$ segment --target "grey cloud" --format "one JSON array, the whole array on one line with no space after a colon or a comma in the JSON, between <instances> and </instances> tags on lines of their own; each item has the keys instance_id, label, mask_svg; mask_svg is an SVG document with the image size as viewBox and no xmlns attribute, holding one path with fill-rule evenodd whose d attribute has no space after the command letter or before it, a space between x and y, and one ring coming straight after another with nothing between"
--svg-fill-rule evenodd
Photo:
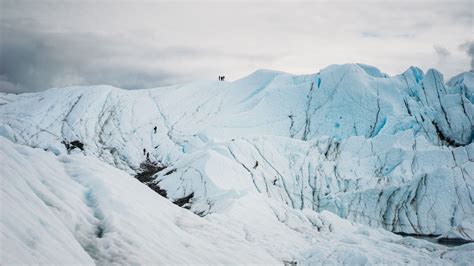
<instances>
[{"instance_id":1,"label":"grey cloud","mask_svg":"<svg viewBox=\"0 0 474 266\"><path fill-rule=\"evenodd\" d=\"M29 92L30 90L18 84L14 84L8 80L5 76L0 76L0 92L9 93L17 93L15 94Z\"/></svg>"},{"instance_id":2,"label":"grey cloud","mask_svg":"<svg viewBox=\"0 0 474 266\"><path fill-rule=\"evenodd\" d=\"M441 46L435 45L433 46L436 53L441 59L443 59L451 55L450 51L446 48Z\"/></svg>"},{"instance_id":3,"label":"grey cloud","mask_svg":"<svg viewBox=\"0 0 474 266\"><path fill-rule=\"evenodd\" d=\"M413 64L424 68L438 66L442 72L449 76L466 68L465 58L460 58L460 51L452 49L469 37L468 33L472 23L472 12L469 8L470 2L395 2L381 4L376 1L366 1L362 3L330 3L323 1L316 3L240 3L233 1L226 3L159 3L147 1L137 2L120 1L116 2L60 1L14 1L0 0L0 91L17 92L36 91L54 87L77 85L108 84L128 89L145 88L204 79L213 79L222 73L231 79L247 74L258 68L268 68L297 73L313 73L330 64L337 63L362 62L378 66L386 73L397 74ZM439 57L433 56L431 45L439 40L443 36L443 47L434 47ZM450 64L440 64L438 59L447 58L450 53L448 47L453 53L449 56Z\"/></svg>"},{"instance_id":4,"label":"grey cloud","mask_svg":"<svg viewBox=\"0 0 474 266\"><path fill-rule=\"evenodd\" d=\"M474 70L474 41L469 41L459 46L460 49L465 51L468 56L469 56L471 61L470 62L471 70Z\"/></svg>"},{"instance_id":5,"label":"grey cloud","mask_svg":"<svg viewBox=\"0 0 474 266\"><path fill-rule=\"evenodd\" d=\"M0 74L3 78L0 83L0 92L14 92L37 91L52 87L60 87L74 85L108 84L127 89L136 89L166 85L197 79L204 74L202 69L194 70L191 77L189 72L182 71L184 65L205 58L212 58L212 60L229 60L238 61L247 60L270 61L275 58L270 54L256 54L222 50L218 51L204 48L197 48L190 46L174 46L160 47L132 38L126 41L117 41L125 36L107 35L89 32L58 33L52 32L46 32L33 27L0 27L3 37L0 43ZM219 73L211 68L208 72Z\"/></svg>"},{"instance_id":6,"label":"grey cloud","mask_svg":"<svg viewBox=\"0 0 474 266\"><path fill-rule=\"evenodd\" d=\"M23 92L25 87L32 91L36 91L55 86L59 87L73 85L109 84L130 89L158 85L165 83L173 78L173 74L161 69L148 67L128 62L125 66L110 60L111 57L120 55L112 55L105 47L110 47L93 36L81 36L88 41L75 37L50 34L40 35L33 32L17 32L6 32L6 41L2 41L0 60L1 64L0 72L10 84L17 84L17 89ZM1 91L12 90L11 86L1 84Z\"/></svg>"}]
</instances>

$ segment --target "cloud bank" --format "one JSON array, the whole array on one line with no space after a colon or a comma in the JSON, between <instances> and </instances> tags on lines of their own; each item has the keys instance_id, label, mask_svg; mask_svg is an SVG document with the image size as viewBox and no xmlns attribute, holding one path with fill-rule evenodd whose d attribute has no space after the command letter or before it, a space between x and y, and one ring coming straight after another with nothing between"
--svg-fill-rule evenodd
<instances>
[{"instance_id":1,"label":"cloud bank","mask_svg":"<svg viewBox=\"0 0 474 266\"><path fill-rule=\"evenodd\" d=\"M472 39L473 1L445 2L424 1L416 2L387 2L369 1L357 4L344 2L331 3L327 2L276 3L260 2L189 2L185 3L153 2L133 2L9 1L0 0L0 91L20 93L73 85L108 84L128 89L146 88L205 79L215 79L223 73L229 79L237 79L259 68L269 68L294 73L313 73L330 64L338 63L359 62L374 65L391 74L400 73L413 64L425 69L435 67L450 76L472 68L474 51Z\"/></svg>"}]
</instances>

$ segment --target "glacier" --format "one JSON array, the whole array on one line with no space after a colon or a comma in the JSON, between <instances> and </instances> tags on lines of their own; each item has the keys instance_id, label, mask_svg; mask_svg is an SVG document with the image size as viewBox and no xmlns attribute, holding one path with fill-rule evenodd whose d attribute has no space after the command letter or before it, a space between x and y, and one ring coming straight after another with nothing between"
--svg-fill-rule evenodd
<instances>
[{"instance_id":1,"label":"glacier","mask_svg":"<svg viewBox=\"0 0 474 266\"><path fill-rule=\"evenodd\" d=\"M2 203L9 208L2 210L3 258L12 263L40 260L45 263L77 262L89 263L270 263L297 262L301 264L355 262L360 264L395 263L468 263L472 258L473 243L451 248L408 237L404 238L388 232L456 238L472 241L474 209L474 163L473 126L474 72L465 72L445 82L442 74L432 68L425 73L419 68L411 67L403 73L392 77L371 66L360 64L330 65L316 74L296 75L270 70L259 70L235 82L203 81L158 88L130 91L104 85L60 88L54 88L38 93L16 94L0 94L0 135L2 139ZM154 191L133 178L147 161L161 165L146 184ZM26 224L15 227L17 218L35 222L37 226ZM49 252L65 249L62 259ZM155 193L157 187L166 192L166 199ZM28 239L25 232L34 232L35 239Z\"/></svg>"},{"instance_id":2,"label":"glacier","mask_svg":"<svg viewBox=\"0 0 474 266\"><path fill-rule=\"evenodd\" d=\"M280 264L298 261L302 265L317 263L355 263L362 264L421 263L468 264L473 258L474 244L451 248L412 238L404 238L384 230L351 223L327 211L317 213L308 209L296 210L280 202L255 194L248 194L237 199L224 210L210 214L203 218L173 204L127 174L95 158L78 155L55 155L51 153L16 144L0 136L2 164L7 167L2 170L2 183L1 256L3 264L80 264L84 265L103 264L117 264L121 265L158 263L163 264Z\"/></svg>"}]
</instances>

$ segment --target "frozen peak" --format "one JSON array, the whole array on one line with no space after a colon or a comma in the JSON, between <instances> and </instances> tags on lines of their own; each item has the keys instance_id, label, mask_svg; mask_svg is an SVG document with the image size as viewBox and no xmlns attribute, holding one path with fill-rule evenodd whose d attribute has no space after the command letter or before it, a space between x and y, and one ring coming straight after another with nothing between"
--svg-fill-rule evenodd
<instances>
[{"instance_id":1,"label":"frozen peak","mask_svg":"<svg viewBox=\"0 0 474 266\"><path fill-rule=\"evenodd\" d=\"M260 69L256 70L248 76L255 75L278 75L283 74L286 72L276 70L266 69Z\"/></svg>"},{"instance_id":2,"label":"frozen peak","mask_svg":"<svg viewBox=\"0 0 474 266\"><path fill-rule=\"evenodd\" d=\"M381 71L377 68L373 66L365 64L359 63L348 63L346 64L334 64L324 68L319 72L338 72L342 73L349 72L364 74L374 77L379 78L386 78L390 76ZM260 69L255 71L249 75L240 80L263 80L272 79L280 75L291 75L281 71L265 69Z\"/></svg>"},{"instance_id":3,"label":"frozen peak","mask_svg":"<svg viewBox=\"0 0 474 266\"><path fill-rule=\"evenodd\" d=\"M271 82L274 78L280 75L285 74L284 72L272 70L264 69L260 69L255 71L249 75L242 78L236 81L235 83L239 85L250 85L267 84Z\"/></svg>"},{"instance_id":4,"label":"frozen peak","mask_svg":"<svg viewBox=\"0 0 474 266\"><path fill-rule=\"evenodd\" d=\"M457 91L464 91L464 94L468 100L472 103L474 103L474 72L470 71L464 72L455 76L448 81L447 84L448 86L453 88Z\"/></svg>"},{"instance_id":5,"label":"frozen peak","mask_svg":"<svg viewBox=\"0 0 474 266\"><path fill-rule=\"evenodd\" d=\"M425 75L424 74L423 70L422 70L419 68L414 66L410 66L406 71L402 73L403 76L408 77L413 77L416 82L418 83L422 81Z\"/></svg>"},{"instance_id":6,"label":"frozen peak","mask_svg":"<svg viewBox=\"0 0 474 266\"><path fill-rule=\"evenodd\" d=\"M472 70L470 71L463 72L451 78L447 83L450 86L455 86L459 84L465 83L467 82L471 84L474 84L474 73Z\"/></svg>"},{"instance_id":7,"label":"frozen peak","mask_svg":"<svg viewBox=\"0 0 474 266\"><path fill-rule=\"evenodd\" d=\"M345 64L334 64L322 69L320 72L323 73L352 73L358 75L368 75L374 77L387 77L387 75L383 73L378 69L375 67L368 65L356 63L349 63Z\"/></svg>"},{"instance_id":8,"label":"frozen peak","mask_svg":"<svg viewBox=\"0 0 474 266\"><path fill-rule=\"evenodd\" d=\"M262 79L273 78L279 75L284 74L286 73L284 72L275 70L265 69L259 69L244 77L240 80L251 79Z\"/></svg>"},{"instance_id":9,"label":"frozen peak","mask_svg":"<svg viewBox=\"0 0 474 266\"><path fill-rule=\"evenodd\" d=\"M444 84L444 77L442 73L435 69L431 68L426 72L426 74L424 80L428 81L429 82L432 78L433 80L433 82L438 83Z\"/></svg>"},{"instance_id":10,"label":"frozen peak","mask_svg":"<svg viewBox=\"0 0 474 266\"><path fill-rule=\"evenodd\" d=\"M373 66L368 65L359 63L356 64L356 65L363 69L368 75L378 78L385 78L389 77L388 75L382 72L377 68Z\"/></svg>"},{"instance_id":11,"label":"frozen peak","mask_svg":"<svg viewBox=\"0 0 474 266\"><path fill-rule=\"evenodd\" d=\"M437 75L443 77L443 74L437 70L433 68L431 68L426 72L426 76L431 75Z\"/></svg>"}]
</instances>

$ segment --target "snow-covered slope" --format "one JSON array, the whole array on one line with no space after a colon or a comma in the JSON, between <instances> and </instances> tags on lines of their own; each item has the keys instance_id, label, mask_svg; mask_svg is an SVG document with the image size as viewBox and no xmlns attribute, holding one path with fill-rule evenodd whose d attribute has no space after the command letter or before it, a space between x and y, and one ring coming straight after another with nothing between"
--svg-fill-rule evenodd
<instances>
[{"instance_id":1,"label":"snow-covered slope","mask_svg":"<svg viewBox=\"0 0 474 266\"><path fill-rule=\"evenodd\" d=\"M221 211L202 218L171 203L129 175L93 158L79 155L65 155L57 156L41 150L14 144L0 136L2 167L2 186L1 190L2 214L0 222L0 257L3 264L144 264L148 263L173 264L197 264L201 263L236 264L281 264L285 261L297 261L301 263L339 263L343 262L360 263L467 263L473 259L474 244L453 249L410 238L403 238L385 231L349 223L328 212L318 214L309 210L300 211L254 193L244 196Z\"/></svg>"},{"instance_id":2,"label":"snow-covered slope","mask_svg":"<svg viewBox=\"0 0 474 266\"><path fill-rule=\"evenodd\" d=\"M214 261L224 263L252 262L257 263L261 260L277 262L257 246L239 241L244 239L241 235L222 226L210 223L189 212L174 205L125 173L90 157L74 156L59 156L22 146L16 146L1 137L2 179L2 221L1 226L2 264L26 263L30 264L73 263L90 264L95 263L116 263L121 264L162 262L171 263L200 263Z\"/></svg>"},{"instance_id":3,"label":"snow-covered slope","mask_svg":"<svg viewBox=\"0 0 474 266\"><path fill-rule=\"evenodd\" d=\"M260 220L273 219L288 229L286 213L323 212L328 210L344 218L397 232L424 234L443 234L461 225L462 221L474 216L474 200L473 87L474 73L468 72L458 75L445 84L442 75L434 69L424 74L420 69L412 67L402 74L390 77L373 67L359 64L331 65L316 74L299 76L263 69L235 82L209 81L144 90L128 91L108 86L58 88L31 94L0 94L0 135L20 144L47 150L56 155L75 154L95 158L133 175L142 171L140 167L149 154L149 161L161 163L166 168L153 175L154 185L166 190L167 197L207 219L226 213L231 223L240 223L249 206L258 206L260 211L248 212L248 216L262 215L249 224L258 224ZM269 256L273 258L283 259L274 254L288 254L287 258L294 258L305 241L296 240L289 244L299 248L283 246ZM255 238L259 246L270 246L277 237L261 235ZM286 211L279 213L268 207L276 204Z\"/></svg>"}]
</instances>

